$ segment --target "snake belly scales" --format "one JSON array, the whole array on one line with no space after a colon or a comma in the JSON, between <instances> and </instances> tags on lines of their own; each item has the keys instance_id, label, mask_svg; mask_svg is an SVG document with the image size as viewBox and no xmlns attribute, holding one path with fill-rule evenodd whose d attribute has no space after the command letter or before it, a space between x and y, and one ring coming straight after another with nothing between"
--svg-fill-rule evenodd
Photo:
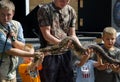
<instances>
[{"instance_id":1,"label":"snake belly scales","mask_svg":"<svg viewBox=\"0 0 120 82\"><path fill-rule=\"evenodd\" d=\"M51 52L52 55L59 55L60 52L63 52L67 50L66 48L65 50L65 47L71 39L72 42L72 45L74 45L74 48L72 49L75 53L76 51L78 56L82 55L82 52L83 54L86 50L87 49L83 47L78 45L78 43L71 37L67 37L61 41L60 44L52 46L39 49L38 51L43 52ZM116 59L114 59L108 56L110 55L106 53L103 49L104 48L100 48L102 47L96 44L91 44L87 47L93 49L93 53L94 52L98 54L104 59L108 62L110 63L119 64L120 66L120 61Z\"/></svg>"}]
</instances>

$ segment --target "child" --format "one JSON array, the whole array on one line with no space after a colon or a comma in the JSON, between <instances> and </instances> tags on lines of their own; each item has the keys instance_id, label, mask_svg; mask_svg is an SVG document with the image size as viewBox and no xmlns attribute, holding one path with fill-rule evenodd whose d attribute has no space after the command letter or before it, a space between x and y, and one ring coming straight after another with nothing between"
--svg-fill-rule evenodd
<instances>
[{"instance_id":1,"label":"child","mask_svg":"<svg viewBox=\"0 0 120 82\"><path fill-rule=\"evenodd\" d=\"M94 77L94 67L95 67L99 66L101 62L100 61L102 60L100 60L98 55L98 61L96 61L92 60L90 56L91 56L91 52L89 49L88 54L89 55L82 55L82 57L80 61L81 62L76 63L77 67L77 73L76 82L94 82L95 78Z\"/></svg>"},{"instance_id":2,"label":"child","mask_svg":"<svg viewBox=\"0 0 120 82\"><path fill-rule=\"evenodd\" d=\"M96 78L95 76L95 82L120 82L120 78L119 73L120 73L120 69L119 65L111 64L110 64L103 59L103 63L99 66L95 67L98 69L95 69L95 74ZM116 30L112 27L107 27L103 30L103 34L102 39L104 43L102 46L102 47L105 51L106 53L111 54L109 56L116 59L120 60L120 50L114 46L114 45L116 41L116 34L117 34Z\"/></svg>"}]
</instances>

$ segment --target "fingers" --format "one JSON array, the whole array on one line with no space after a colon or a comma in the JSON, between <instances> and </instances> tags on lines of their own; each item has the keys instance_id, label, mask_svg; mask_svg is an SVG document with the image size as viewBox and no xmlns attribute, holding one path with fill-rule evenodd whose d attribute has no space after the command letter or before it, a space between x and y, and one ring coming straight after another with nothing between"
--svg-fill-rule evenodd
<instances>
[{"instance_id":1,"label":"fingers","mask_svg":"<svg viewBox=\"0 0 120 82\"><path fill-rule=\"evenodd\" d=\"M42 52L34 52L34 56L38 58L44 57L44 53Z\"/></svg>"},{"instance_id":2,"label":"fingers","mask_svg":"<svg viewBox=\"0 0 120 82\"><path fill-rule=\"evenodd\" d=\"M120 72L120 66L119 65L111 64L110 67L114 72Z\"/></svg>"},{"instance_id":3,"label":"fingers","mask_svg":"<svg viewBox=\"0 0 120 82\"><path fill-rule=\"evenodd\" d=\"M83 53L86 55L91 55L93 51L94 50L89 48Z\"/></svg>"},{"instance_id":4,"label":"fingers","mask_svg":"<svg viewBox=\"0 0 120 82\"><path fill-rule=\"evenodd\" d=\"M26 72L26 73L30 75L30 76L35 78L37 75L37 67L35 66L36 65L32 63L32 64L27 67Z\"/></svg>"},{"instance_id":5,"label":"fingers","mask_svg":"<svg viewBox=\"0 0 120 82\"><path fill-rule=\"evenodd\" d=\"M72 48L73 47L72 42L72 40L69 40L67 44L66 48Z\"/></svg>"},{"instance_id":6,"label":"fingers","mask_svg":"<svg viewBox=\"0 0 120 82\"><path fill-rule=\"evenodd\" d=\"M97 62L101 65L103 65L103 62L101 57L97 54Z\"/></svg>"},{"instance_id":7,"label":"fingers","mask_svg":"<svg viewBox=\"0 0 120 82\"><path fill-rule=\"evenodd\" d=\"M43 61L44 57L44 53L42 52L35 52L34 54L35 58L34 56L34 61L32 62L36 63L38 60Z\"/></svg>"},{"instance_id":8,"label":"fingers","mask_svg":"<svg viewBox=\"0 0 120 82\"><path fill-rule=\"evenodd\" d=\"M109 69L109 65L110 64L107 63L97 66L97 69L100 70L105 70Z\"/></svg>"},{"instance_id":9,"label":"fingers","mask_svg":"<svg viewBox=\"0 0 120 82\"><path fill-rule=\"evenodd\" d=\"M10 37L14 36L16 39L16 35L14 31L12 29L9 36Z\"/></svg>"},{"instance_id":10,"label":"fingers","mask_svg":"<svg viewBox=\"0 0 120 82\"><path fill-rule=\"evenodd\" d=\"M120 65L111 64L107 63L105 63L103 64L98 66L97 69L100 70L106 70L110 69L115 72L120 72Z\"/></svg>"}]
</instances>

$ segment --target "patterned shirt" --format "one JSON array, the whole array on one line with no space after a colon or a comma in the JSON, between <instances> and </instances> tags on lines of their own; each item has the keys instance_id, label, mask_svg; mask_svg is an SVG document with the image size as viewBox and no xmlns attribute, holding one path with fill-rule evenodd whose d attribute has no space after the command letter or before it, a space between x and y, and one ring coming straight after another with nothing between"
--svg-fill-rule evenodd
<instances>
[{"instance_id":1,"label":"patterned shirt","mask_svg":"<svg viewBox=\"0 0 120 82\"><path fill-rule=\"evenodd\" d=\"M59 10L55 8L54 4L53 3L49 3L49 4L44 5L39 9L38 13L38 17L39 27L46 26L51 26L51 34L56 37L56 38L61 39L65 38L69 33L70 26L71 27L75 27L76 18L76 14L74 10L71 6L67 5L62 9Z\"/></svg>"},{"instance_id":2,"label":"patterned shirt","mask_svg":"<svg viewBox=\"0 0 120 82\"><path fill-rule=\"evenodd\" d=\"M0 67L0 73L1 77L0 75L1 78L10 80L16 77L16 69L18 65L18 57L16 56L12 56L10 59L10 55L3 53L3 49L5 44L5 41L6 43L6 45L4 51L4 52L11 49L12 47L11 41L8 37L7 42L6 41L6 37L7 34L5 33L9 30L8 29L7 27L3 27L0 23L0 30L1 28L0 35L0 58L2 53L3 55L3 62ZM12 19L13 23L8 24L10 25L10 29L13 30L14 30L14 31L17 35L17 40L23 42L24 44L25 40L23 34L23 30L21 24L18 22L13 20ZM14 23L16 24L14 26L13 22Z\"/></svg>"}]
</instances>

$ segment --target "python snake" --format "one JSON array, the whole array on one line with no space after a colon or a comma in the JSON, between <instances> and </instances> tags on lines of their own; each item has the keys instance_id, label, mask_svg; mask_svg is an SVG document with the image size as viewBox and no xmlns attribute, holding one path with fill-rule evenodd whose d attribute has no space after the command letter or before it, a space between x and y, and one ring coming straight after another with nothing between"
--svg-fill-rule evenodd
<instances>
[{"instance_id":1,"label":"python snake","mask_svg":"<svg viewBox=\"0 0 120 82\"><path fill-rule=\"evenodd\" d=\"M59 53L61 53L62 51L62 53L68 50L69 49L70 49L76 53L75 55L77 55L79 57L85 53L85 52L88 48L93 49L93 52L101 56L101 58L106 60L107 62L120 65L120 61L116 59L109 57L109 54L106 53L102 47L96 44L91 44L86 48L85 48L81 46L79 46L79 44L74 40L75 39L71 37L67 37L61 41L58 45L51 46L43 48L37 50L38 52L42 52L40 53L42 54L46 52L48 52L52 53L47 55L59 55ZM29 68L29 70L33 69L36 65L36 62L38 65L38 62L41 64L43 60L44 57L42 56L40 57L36 57L34 58L34 62L32 64ZM66 48L67 44L68 46L69 41L71 41L71 43L73 46L73 48Z\"/></svg>"},{"instance_id":2,"label":"python snake","mask_svg":"<svg viewBox=\"0 0 120 82\"><path fill-rule=\"evenodd\" d=\"M76 52L78 56L82 55L82 52L83 54L86 50L87 49L81 46L79 46L79 44L74 40L75 39L71 37L67 37L61 41L60 44L48 47L39 49L38 51L43 52L51 52L52 55L59 55L60 51L61 52L67 51L67 49L65 49L69 41L71 40L74 47L74 48L71 49ZM100 48L102 47L96 44L91 44L87 47L93 49L93 52L98 54L107 61L107 62L116 64L120 64L120 61L116 59L114 59L108 56L110 55L106 53L103 48Z\"/></svg>"}]
</instances>

